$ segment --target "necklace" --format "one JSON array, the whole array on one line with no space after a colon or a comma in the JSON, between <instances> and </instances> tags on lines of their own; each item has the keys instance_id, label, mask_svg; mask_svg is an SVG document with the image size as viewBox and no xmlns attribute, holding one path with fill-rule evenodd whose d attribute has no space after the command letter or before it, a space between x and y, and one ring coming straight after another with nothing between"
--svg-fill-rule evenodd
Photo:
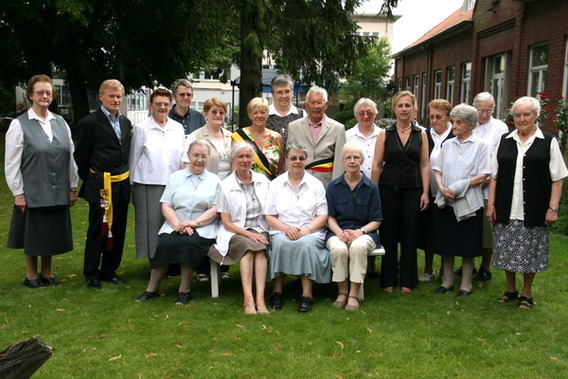
<instances>
[{"instance_id":1,"label":"necklace","mask_svg":"<svg viewBox=\"0 0 568 379\"><path fill-rule=\"evenodd\" d=\"M201 177L197 176L198 175L194 175L189 178L191 183L193 186L194 191L196 190L199 185L200 185L202 181ZM195 177L198 180L194 180Z\"/></svg>"},{"instance_id":2,"label":"necklace","mask_svg":"<svg viewBox=\"0 0 568 379\"><path fill-rule=\"evenodd\" d=\"M402 133L406 133L408 131L412 128L412 125L409 125L409 126L405 128L401 128L397 125L396 127L398 131Z\"/></svg>"}]
</instances>

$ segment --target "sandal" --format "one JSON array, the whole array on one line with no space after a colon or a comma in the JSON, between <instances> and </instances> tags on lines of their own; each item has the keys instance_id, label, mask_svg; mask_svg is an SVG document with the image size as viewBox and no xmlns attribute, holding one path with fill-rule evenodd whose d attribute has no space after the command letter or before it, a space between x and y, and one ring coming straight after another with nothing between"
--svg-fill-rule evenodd
<instances>
[{"instance_id":1,"label":"sandal","mask_svg":"<svg viewBox=\"0 0 568 379\"><path fill-rule=\"evenodd\" d=\"M518 308L523 309L532 309L534 304L533 299L532 297L528 298L524 296L521 296L520 295L519 300Z\"/></svg>"},{"instance_id":2,"label":"sandal","mask_svg":"<svg viewBox=\"0 0 568 379\"><path fill-rule=\"evenodd\" d=\"M394 287L385 287L384 289L383 287L383 291L388 293L392 293L394 291Z\"/></svg>"},{"instance_id":3,"label":"sandal","mask_svg":"<svg viewBox=\"0 0 568 379\"><path fill-rule=\"evenodd\" d=\"M257 313L260 314L268 314L270 313L266 306L267 305L263 302L261 303L257 303L256 305Z\"/></svg>"},{"instance_id":4,"label":"sandal","mask_svg":"<svg viewBox=\"0 0 568 379\"><path fill-rule=\"evenodd\" d=\"M250 315L257 314L257 311L254 303L244 303L243 305L243 309L245 314Z\"/></svg>"},{"instance_id":5,"label":"sandal","mask_svg":"<svg viewBox=\"0 0 568 379\"><path fill-rule=\"evenodd\" d=\"M412 291L412 289L407 287L402 287L401 290L401 294L410 294Z\"/></svg>"},{"instance_id":6,"label":"sandal","mask_svg":"<svg viewBox=\"0 0 568 379\"><path fill-rule=\"evenodd\" d=\"M338 295L338 299L339 299L340 296L344 296L346 298L343 300L339 300L335 299L337 300L333 302L332 305L337 308L344 308L347 303L348 294L346 293L339 293Z\"/></svg>"},{"instance_id":7,"label":"sandal","mask_svg":"<svg viewBox=\"0 0 568 379\"><path fill-rule=\"evenodd\" d=\"M506 303L512 300L518 299L519 298L518 293L518 291L514 291L516 292L505 292L502 297L498 298L497 301L497 302L502 303Z\"/></svg>"},{"instance_id":8,"label":"sandal","mask_svg":"<svg viewBox=\"0 0 568 379\"><path fill-rule=\"evenodd\" d=\"M354 296L348 296L348 298L357 300L357 305L354 305L348 304L345 306L345 310L350 311L355 311L359 310L359 306L360 301L358 297Z\"/></svg>"}]
</instances>

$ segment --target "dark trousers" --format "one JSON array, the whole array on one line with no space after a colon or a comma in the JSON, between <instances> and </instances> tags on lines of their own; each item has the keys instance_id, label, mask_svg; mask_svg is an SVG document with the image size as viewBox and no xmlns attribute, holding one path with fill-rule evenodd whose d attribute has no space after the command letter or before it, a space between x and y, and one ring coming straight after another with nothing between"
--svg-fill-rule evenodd
<instances>
[{"instance_id":1,"label":"dark trousers","mask_svg":"<svg viewBox=\"0 0 568 379\"><path fill-rule=\"evenodd\" d=\"M113 248L108 250L107 243L107 238L101 235L102 223L104 212L99 203L89 203L89 223L85 247L83 272L86 279L108 280L116 276L116 272L121 262L123 250L127 220L128 206L128 202L122 201L113 201L113 223L112 227L113 243Z\"/></svg>"},{"instance_id":2,"label":"dark trousers","mask_svg":"<svg viewBox=\"0 0 568 379\"><path fill-rule=\"evenodd\" d=\"M383 221L380 227L380 237L386 252L382 258L380 283L383 288L396 286L398 277L400 274L400 286L414 289L417 284L417 243L420 209L420 197L423 189L417 188L402 188L396 189L386 186L380 186L380 190L383 215ZM400 263L398 257L398 245L399 241L401 246L400 253Z\"/></svg>"}]
</instances>

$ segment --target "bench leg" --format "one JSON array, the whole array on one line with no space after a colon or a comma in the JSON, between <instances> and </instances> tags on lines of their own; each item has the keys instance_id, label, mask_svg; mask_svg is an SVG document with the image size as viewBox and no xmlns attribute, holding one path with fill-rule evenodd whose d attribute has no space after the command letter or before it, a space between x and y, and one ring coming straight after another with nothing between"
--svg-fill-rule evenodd
<instances>
[{"instance_id":1,"label":"bench leg","mask_svg":"<svg viewBox=\"0 0 568 379\"><path fill-rule=\"evenodd\" d=\"M216 262L214 260L210 260L210 272L211 294L212 298L218 298L219 296L219 292L220 270L220 265Z\"/></svg>"}]
</instances>

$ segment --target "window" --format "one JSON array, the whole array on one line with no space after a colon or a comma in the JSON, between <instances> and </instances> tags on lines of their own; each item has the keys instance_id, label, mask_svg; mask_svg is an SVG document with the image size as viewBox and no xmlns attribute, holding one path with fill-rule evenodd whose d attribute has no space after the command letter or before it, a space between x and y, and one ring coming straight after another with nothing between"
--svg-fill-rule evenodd
<instances>
[{"instance_id":1,"label":"window","mask_svg":"<svg viewBox=\"0 0 568 379\"><path fill-rule=\"evenodd\" d=\"M468 103L470 98L471 84L471 69L472 65L470 61L462 64L461 69L461 84L460 103Z\"/></svg>"},{"instance_id":2,"label":"window","mask_svg":"<svg viewBox=\"0 0 568 379\"><path fill-rule=\"evenodd\" d=\"M402 89L402 79L400 78L398 78L397 85L398 90L396 91L400 92Z\"/></svg>"},{"instance_id":3,"label":"window","mask_svg":"<svg viewBox=\"0 0 568 379\"><path fill-rule=\"evenodd\" d=\"M530 92L528 94L529 96L533 96L545 90L548 66L548 45L539 45L531 48L530 55L530 66L529 83L528 87Z\"/></svg>"},{"instance_id":4,"label":"window","mask_svg":"<svg viewBox=\"0 0 568 379\"><path fill-rule=\"evenodd\" d=\"M455 66L451 66L447 68L446 73L446 99L451 103L453 103L454 94L455 82Z\"/></svg>"},{"instance_id":5,"label":"window","mask_svg":"<svg viewBox=\"0 0 568 379\"><path fill-rule=\"evenodd\" d=\"M413 80L413 93L414 95L418 100L420 92L419 94L420 89L419 80L420 80L419 75L414 75Z\"/></svg>"},{"instance_id":6,"label":"window","mask_svg":"<svg viewBox=\"0 0 568 379\"><path fill-rule=\"evenodd\" d=\"M423 118L425 117L427 98L427 78L426 73L422 73L422 87L421 106L421 113Z\"/></svg>"},{"instance_id":7,"label":"window","mask_svg":"<svg viewBox=\"0 0 568 379\"><path fill-rule=\"evenodd\" d=\"M405 89L406 91L410 91L411 90L410 83L410 78L407 76L405 79Z\"/></svg>"},{"instance_id":8,"label":"window","mask_svg":"<svg viewBox=\"0 0 568 379\"><path fill-rule=\"evenodd\" d=\"M441 70L438 70L434 71L434 91L433 98L438 100L441 96L441 91L442 75Z\"/></svg>"},{"instance_id":9,"label":"window","mask_svg":"<svg viewBox=\"0 0 568 379\"><path fill-rule=\"evenodd\" d=\"M505 87L506 67L506 54L500 54L488 58L487 64L488 76L487 74L489 91L493 95L496 104L495 109L495 118L501 118L503 112Z\"/></svg>"},{"instance_id":10,"label":"window","mask_svg":"<svg viewBox=\"0 0 568 379\"><path fill-rule=\"evenodd\" d=\"M568 42L567 40L566 47L566 52L564 66L564 71L562 95L566 98L568 95Z\"/></svg>"}]
</instances>

